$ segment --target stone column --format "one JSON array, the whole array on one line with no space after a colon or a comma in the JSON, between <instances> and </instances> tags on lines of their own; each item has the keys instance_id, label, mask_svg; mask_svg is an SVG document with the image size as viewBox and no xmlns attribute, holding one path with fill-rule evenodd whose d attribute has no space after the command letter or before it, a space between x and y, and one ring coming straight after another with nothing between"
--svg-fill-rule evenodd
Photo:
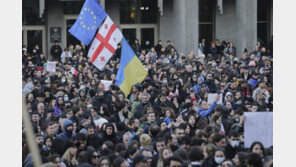
<instances>
[{"instance_id":1,"label":"stone column","mask_svg":"<svg viewBox=\"0 0 296 167\"><path fill-rule=\"evenodd\" d=\"M239 55L240 57L243 52L244 48L247 48L248 52L251 52L254 48L257 42L257 0L236 0L236 15L237 39L238 41L236 45L236 50L238 57Z\"/></svg>"},{"instance_id":2,"label":"stone column","mask_svg":"<svg viewBox=\"0 0 296 167\"><path fill-rule=\"evenodd\" d=\"M198 1L194 0L176 0L172 1L168 0L164 0L163 3L164 8L163 12L163 16L160 16L160 38L163 42L163 45L166 46L166 41L169 40L173 41L178 52L180 53L189 54L193 50L197 55L198 41L198 24L199 20L198 9Z\"/></svg>"},{"instance_id":3,"label":"stone column","mask_svg":"<svg viewBox=\"0 0 296 167\"><path fill-rule=\"evenodd\" d=\"M229 0L227 1L223 1L223 15L216 11L216 20L215 24L216 34L216 38L220 40L230 41L234 42L236 49L237 56L240 57L242 54L245 47L250 53L254 48L257 41L257 0Z\"/></svg>"}]
</instances>

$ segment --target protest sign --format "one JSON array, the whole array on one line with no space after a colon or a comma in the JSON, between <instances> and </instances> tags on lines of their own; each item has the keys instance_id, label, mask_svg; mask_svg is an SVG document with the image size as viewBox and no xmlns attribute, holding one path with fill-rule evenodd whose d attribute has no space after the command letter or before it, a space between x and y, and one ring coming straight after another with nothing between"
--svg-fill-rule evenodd
<instances>
[{"instance_id":1,"label":"protest sign","mask_svg":"<svg viewBox=\"0 0 296 167\"><path fill-rule=\"evenodd\" d=\"M208 93L208 103L211 104L215 101L216 96L219 94L216 93ZM221 94L220 93L220 98L218 102L216 103L218 104L222 104L222 99L223 95Z\"/></svg>"},{"instance_id":2,"label":"protest sign","mask_svg":"<svg viewBox=\"0 0 296 167\"><path fill-rule=\"evenodd\" d=\"M54 61L52 62L47 62L47 71L50 72L55 73L56 69L56 62Z\"/></svg>"},{"instance_id":3,"label":"protest sign","mask_svg":"<svg viewBox=\"0 0 296 167\"><path fill-rule=\"evenodd\" d=\"M109 90L109 88L112 83L112 81L105 80L101 80L101 83L104 85L105 91Z\"/></svg>"},{"instance_id":4,"label":"protest sign","mask_svg":"<svg viewBox=\"0 0 296 167\"><path fill-rule=\"evenodd\" d=\"M253 142L258 141L262 143L265 148L269 147L273 145L273 112L246 112L243 114L247 117L244 123L244 134L245 138L244 139L244 143L246 148L249 148Z\"/></svg>"}]
</instances>

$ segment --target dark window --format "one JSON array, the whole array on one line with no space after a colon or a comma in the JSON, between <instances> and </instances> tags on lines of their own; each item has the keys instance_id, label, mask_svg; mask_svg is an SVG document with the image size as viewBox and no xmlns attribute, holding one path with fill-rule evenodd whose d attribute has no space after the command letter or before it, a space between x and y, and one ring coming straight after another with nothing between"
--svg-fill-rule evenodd
<instances>
[{"instance_id":1,"label":"dark window","mask_svg":"<svg viewBox=\"0 0 296 167\"><path fill-rule=\"evenodd\" d=\"M213 3L214 3L213 0L199 0L199 22L212 22L213 20L213 14L214 16L213 9L214 8Z\"/></svg>"},{"instance_id":2,"label":"dark window","mask_svg":"<svg viewBox=\"0 0 296 167\"><path fill-rule=\"evenodd\" d=\"M212 32L213 28L213 24L199 24L199 36L203 38L205 38L207 43L211 42L212 39L213 41L213 30Z\"/></svg>"},{"instance_id":3,"label":"dark window","mask_svg":"<svg viewBox=\"0 0 296 167\"><path fill-rule=\"evenodd\" d=\"M270 33L271 35L270 28L271 24L270 20L271 20L272 0L258 0L257 3L257 35L258 41L260 41L261 42L263 46L268 46L270 41Z\"/></svg>"},{"instance_id":4,"label":"dark window","mask_svg":"<svg viewBox=\"0 0 296 167\"><path fill-rule=\"evenodd\" d=\"M121 1L120 4L120 23L123 24L134 24L136 23L135 19L136 21L136 13L138 17L138 10L136 10L137 6L137 1L135 0L127 0L125 1Z\"/></svg>"},{"instance_id":5,"label":"dark window","mask_svg":"<svg viewBox=\"0 0 296 167\"><path fill-rule=\"evenodd\" d=\"M153 47L154 43L154 28L142 28L141 31L141 43L142 49L151 49L149 48Z\"/></svg>"},{"instance_id":6,"label":"dark window","mask_svg":"<svg viewBox=\"0 0 296 167\"><path fill-rule=\"evenodd\" d=\"M157 23L157 15L158 13L157 0L127 0L123 1L120 1L120 23L123 24L133 24L152 23Z\"/></svg>"},{"instance_id":7,"label":"dark window","mask_svg":"<svg viewBox=\"0 0 296 167\"><path fill-rule=\"evenodd\" d=\"M80 1L65 1L63 5L63 8L64 14L79 14L82 7L85 1L86 0L82 0Z\"/></svg>"},{"instance_id":8,"label":"dark window","mask_svg":"<svg viewBox=\"0 0 296 167\"><path fill-rule=\"evenodd\" d=\"M122 33L125 38L130 45L133 44L136 38L136 29L134 28L130 29L122 29Z\"/></svg>"},{"instance_id":9,"label":"dark window","mask_svg":"<svg viewBox=\"0 0 296 167\"><path fill-rule=\"evenodd\" d=\"M40 50L42 50L42 30L28 30L27 33L27 42L29 51L31 52L35 45L38 44Z\"/></svg>"},{"instance_id":10,"label":"dark window","mask_svg":"<svg viewBox=\"0 0 296 167\"><path fill-rule=\"evenodd\" d=\"M207 43L208 43L213 40L214 36L214 26L215 12L215 1L213 0L199 0L199 37L201 38L205 38Z\"/></svg>"},{"instance_id":11,"label":"dark window","mask_svg":"<svg viewBox=\"0 0 296 167\"><path fill-rule=\"evenodd\" d=\"M23 0L22 3L22 24L25 25L44 25L44 13L40 14L39 8L39 0Z\"/></svg>"},{"instance_id":12,"label":"dark window","mask_svg":"<svg viewBox=\"0 0 296 167\"><path fill-rule=\"evenodd\" d=\"M79 44L80 46L81 42L70 33L69 34L69 29L73 26L76 20L72 19L68 19L70 20L66 20L66 24L67 32L66 30L67 34L67 46L69 46L71 44L75 46L77 44Z\"/></svg>"},{"instance_id":13,"label":"dark window","mask_svg":"<svg viewBox=\"0 0 296 167\"><path fill-rule=\"evenodd\" d=\"M139 12L141 17L140 18L140 23L156 23L157 21L157 15L158 11L157 2L156 0L141 0L140 12Z\"/></svg>"},{"instance_id":14,"label":"dark window","mask_svg":"<svg viewBox=\"0 0 296 167\"><path fill-rule=\"evenodd\" d=\"M256 7L258 8L257 15L257 20L260 21L265 21L269 20L268 15L268 9L269 11L268 7L270 4L270 0L258 0L257 3L258 6Z\"/></svg>"}]
</instances>

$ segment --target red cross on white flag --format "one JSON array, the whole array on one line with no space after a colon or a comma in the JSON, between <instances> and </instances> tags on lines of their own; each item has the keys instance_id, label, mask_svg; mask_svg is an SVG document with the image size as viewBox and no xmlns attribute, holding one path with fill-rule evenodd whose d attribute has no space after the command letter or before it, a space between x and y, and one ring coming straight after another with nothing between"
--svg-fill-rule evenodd
<instances>
[{"instance_id":1,"label":"red cross on white flag","mask_svg":"<svg viewBox=\"0 0 296 167\"><path fill-rule=\"evenodd\" d=\"M117 28L111 19L110 19L108 15L107 17L103 24L96 35L96 36L93 41L88 53L88 57L91 58L91 62L100 70L102 70L110 58L111 58L117 47L117 45L122 38L123 36L119 29Z\"/></svg>"}]
</instances>

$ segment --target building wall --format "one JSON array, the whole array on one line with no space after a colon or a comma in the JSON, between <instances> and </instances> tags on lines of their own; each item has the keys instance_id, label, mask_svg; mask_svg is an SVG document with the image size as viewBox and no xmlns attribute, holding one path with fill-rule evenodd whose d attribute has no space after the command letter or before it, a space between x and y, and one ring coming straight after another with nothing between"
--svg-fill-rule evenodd
<instances>
[{"instance_id":1,"label":"building wall","mask_svg":"<svg viewBox=\"0 0 296 167\"><path fill-rule=\"evenodd\" d=\"M221 13L217 11L216 14L216 23L215 21L216 27L215 25L216 38L220 40L221 42L222 40L229 41L233 41L236 45L238 42L236 36L236 17L235 19L236 13L236 9L235 11L236 5L236 0L229 0L227 1L223 1L223 14L219 14Z\"/></svg>"},{"instance_id":2,"label":"building wall","mask_svg":"<svg viewBox=\"0 0 296 167\"><path fill-rule=\"evenodd\" d=\"M198 38L198 1L192 0L181 1L179 0L174 0L173 2L169 0L164 0L163 5L164 7L163 16L160 16L160 39L164 41L171 40L173 41L179 53L189 54L192 49L197 54Z\"/></svg>"},{"instance_id":3,"label":"building wall","mask_svg":"<svg viewBox=\"0 0 296 167\"><path fill-rule=\"evenodd\" d=\"M257 40L257 0L229 0L227 1L223 1L223 14L216 13L216 38L227 41L233 41L236 48L236 54L240 57L246 47L249 52L253 50L256 44Z\"/></svg>"},{"instance_id":4,"label":"building wall","mask_svg":"<svg viewBox=\"0 0 296 167\"><path fill-rule=\"evenodd\" d=\"M197 54L198 38L198 24L199 20L198 15L198 1L194 0L188 0L184 1L176 0L163 0L163 15L159 17L159 38L163 41L165 47L167 39L173 41L179 53L187 54L192 50ZM253 49L256 44L257 38L257 0L250 0L246 1L242 0L228 0L223 2L223 14L216 13L215 31L216 37L221 40L232 41L234 42L237 49L237 55L240 56L244 49L247 48L249 52ZM46 0L46 17L47 49L50 56L50 47L54 44L50 42L50 27L61 27L62 40L60 44L62 48L66 48L66 30L65 19L63 13L63 2L56 0ZM105 8L107 13L117 26L120 26L120 10L119 1L115 0L105 1ZM272 24L270 28L272 29Z\"/></svg>"},{"instance_id":5,"label":"building wall","mask_svg":"<svg viewBox=\"0 0 296 167\"><path fill-rule=\"evenodd\" d=\"M106 0L105 3L105 8L106 12L113 21L117 27L118 26L120 25L120 10L119 1L115 0Z\"/></svg>"},{"instance_id":6,"label":"building wall","mask_svg":"<svg viewBox=\"0 0 296 167\"><path fill-rule=\"evenodd\" d=\"M236 3L236 12L237 32L237 37L236 37L238 41L236 48L237 52L237 55L240 57L243 52L244 48L246 48L249 52L253 51L255 46L256 46L257 40L257 0L246 0L248 1L242 0L237 0Z\"/></svg>"},{"instance_id":7,"label":"building wall","mask_svg":"<svg viewBox=\"0 0 296 167\"><path fill-rule=\"evenodd\" d=\"M163 45L165 46L167 40L172 40L176 43L175 44L178 49L177 45L180 45L177 43L176 27L173 25L176 25L176 19L173 19L177 17L176 11L174 14L173 4L175 2L169 0L164 0L163 3L164 8L163 9L163 16L160 16L159 21L159 39L163 41Z\"/></svg>"},{"instance_id":8,"label":"building wall","mask_svg":"<svg viewBox=\"0 0 296 167\"><path fill-rule=\"evenodd\" d=\"M61 27L61 41L60 45L62 48L62 49L66 47L66 38L65 29L66 29L63 17L63 6L62 2L55 0L47 0L46 3L47 16L46 20L47 20L46 26L47 38L47 44L48 56L51 57L50 50L50 49L53 44L54 43L50 43L50 28L53 27Z\"/></svg>"}]
</instances>

